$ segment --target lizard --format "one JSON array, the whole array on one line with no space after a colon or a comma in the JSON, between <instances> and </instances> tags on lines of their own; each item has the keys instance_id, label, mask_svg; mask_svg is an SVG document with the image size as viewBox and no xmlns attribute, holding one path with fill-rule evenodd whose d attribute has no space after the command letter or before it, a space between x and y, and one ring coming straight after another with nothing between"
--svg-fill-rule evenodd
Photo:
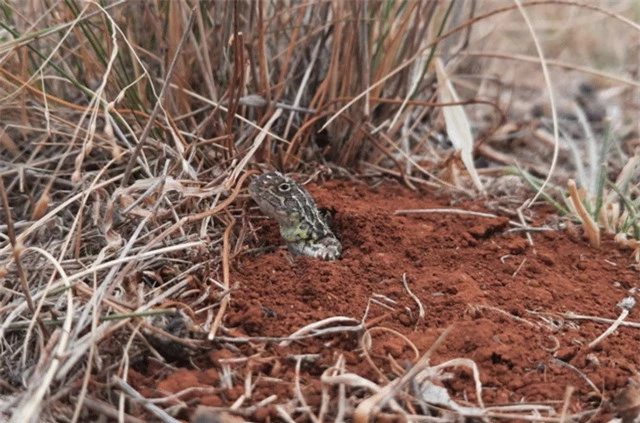
<instances>
[{"instance_id":1,"label":"lizard","mask_svg":"<svg viewBox=\"0 0 640 423\"><path fill-rule=\"evenodd\" d=\"M340 257L342 250L341 244L329 227L327 220L318 209L314 200L308 191L294 180L279 172L271 171L254 178L248 187L250 195L258 205L261 211L278 222L281 235L287 243L288 250L294 255L303 255L326 260L335 260Z\"/></svg>"}]
</instances>

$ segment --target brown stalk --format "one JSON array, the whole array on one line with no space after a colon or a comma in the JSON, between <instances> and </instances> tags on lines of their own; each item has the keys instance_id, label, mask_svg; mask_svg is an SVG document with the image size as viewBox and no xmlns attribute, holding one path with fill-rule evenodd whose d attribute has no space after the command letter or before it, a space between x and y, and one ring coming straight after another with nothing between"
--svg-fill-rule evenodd
<instances>
[{"instance_id":1,"label":"brown stalk","mask_svg":"<svg viewBox=\"0 0 640 423\"><path fill-rule=\"evenodd\" d=\"M74 255L77 260L81 260L82 231L83 225L83 218L84 214L80 211L79 213L78 211L78 222L77 226L79 229L76 233L76 238L75 242Z\"/></svg>"},{"instance_id":2,"label":"brown stalk","mask_svg":"<svg viewBox=\"0 0 640 423\"><path fill-rule=\"evenodd\" d=\"M223 237L223 253L222 257L223 271L223 277L224 291L229 292L230 280L230 235L233 228L235 226L236 220L232 218L230 223L225 230ZM220 325L225 312L229 303L230 295L226 295L221 299L220 307L209 332L208 337L210 341L215 339L216 333Z\"/></svg>"},{"instance_id":3,"label":"brown stalk","mask_svg":"<svg viewBox=\"0 0 640 423\"><path fill-rule=\"evenodd\" d=\"M405 41L404 37L407 31L406 29L412 20L413 13L411 13L420 2L410 2L409 10L407 10L394 36L389 38L390 40L389 45L385 47L385 50L391 52L402 52L406 50L402 47ZM384 56L384 60L378 68L376 73L373 77L373 80L377 80L389 73L393 67L393 64L400 58L395 54L388 54ZM371 96L379 97L382 92L383 87L381 86L371 91ZM408 84L398 84L406 86Z\"/></svg>"},{"instance_id":4,"label":"brown stalk","mask_svg":"<svg viewBox=\"0 0 640 423\"><path fill-rule=\"evenodd\" d=\"M266 102L266 108L268 109L271 103L270 94L271 91L270 84L267 57L266 58L265 37L264 12L264 1L258 1L258 52L260 76L259 80L260 86L260 91L263 95Z\"/></svg>"},{"instance_id":5,"label":"brown stalk","mask_svg":"<svg viewBox=\"0 0 640 423\"><path fill-rule=\"evenodd\" d=\"M313 126L317 122L323 119L332 113L327 111L328 112L317 112L314 116L307 119L294 135L285 153L282 161L283 163L283 167L287 168L291 164L292 160L291 158L294 157L299 161L299 157L294 154L301 151L307 143ZM301 139L301 142L297 141Z\"/></svg>"},{"instance_id":6,"label":"brown stalk","mask_svg":"<svg viewBox=\"0 0 640 423\"><path fill-rule=\"evenodd\" d=\"M5 213L8 237L12 246L12 252L22 289L29 309L38 323L43 335L48 338L49 333L41 319L36 313L36 308L34 304L24 270L22 266L20 256L23 249L23 244L17 242L8 198L4 183L4 178L0 176L0 195Z\"/></svg>"},{"instance_id":7,"label":"brown stalk","mask_svg":"<svg viewBox=\"0 0 640 423\"><path fill-rule=\"evenodd\" d=\"M192 144L188 142L180 132L180 131L176 123L173 118L169 115L166 116L168 126L172 128L175 135L178 140L183 146L185 150L184 156L187 157L187 153L186 152L191 148ZM177 162L174 166L178 166Z\"/></svg>"},{"instance_id":8,"label":"brown stalk","mask_svg":"<svg viewBox=\"0 0 640 423\"><path fill-rule=\"evenodd\" d=\"M179 45L174 56L171 64L167 72L164 83L159 94L156 103L147 123L133 152L125 169L121 183L122 188L126 187L130 176L137 159L146 143L146 140L150 132L152 126L160 110L160 106L164 98L171 81L174 72L180 55L185 44L194 21L195 17L194 9L192 9L190 17Z\"/></svg>"},{"instance_id":9,"label":"brown stalk","mask_svg":"<svg viewBox=\"0 0 640 423\"><path fill-rule=\"evenodd\" d=\"M244 36L240 29L239 15L240 13L238 9L240 2L233 2L233 35L232 39L234 52L233 57L233 72L227 92L228 102L228 110L226 126L226 131L229 136L226 147L227 159L234 156L235 149L233 133L235 115L237 111L240 98L242 94L245 80Z\"/></svg>"},{"instance_id":10,"label":"brown stalk","mask_svg":"<svg viewBox=\"0 0 640 423\"><path fill-rule=\"evenodd\" d=\"M28 128L29 126L27 111L28 110L26 93L23 92L21 95L21 103L20 111L22 123L24 128ZM29 63L28 56L28 52L26 48L22 48L21 51L21 65L22 63L21 71L22 79L29 79L28 64ZM23 138L27 138L27 130L23 128L22 132Z\"/></svg>"},{"instance_id":11,"label":"brown stalk","mask_svg":"<svg viewBox=\"0 0 640 423\"><path fill-rule=\"evenodd\" d=\"M596 223L588 213L581 201L575 181L569 179L567 183L571 201L577 213L584 225L586 234L591 246L597 248L600 246L600 232Z\"/></svg>"},{"instance_id":12,"label":"brown stalk","mask_svg":"<svg viewBox=\"0 0 640 423\"><path fill-rule=\"evenodd\" d=\"M332 76L336 89L335 94L341 96L349 95L353 90L357 89L355 83L359 78L360 71L357 63L355 59L357 55L358 33L356 28L357 22L350 23L356 19L350 14L345 14L345 19L342 25L343 29L343 34L345 34L339 43L334 43L337 52L338 60L333 68ZM345 3L345 6L349 5L354 3Z\"/></svg>"},{"instance_id":13,"label":"brown stalk","mask_svg":"<svg viewBox=\"0 0 640 423\"><path fill-rule=\"evenodd\" d=\"M362 147L364 143L363 141L361 132L365 122L361 119L354 124L353 131L346 142L339 151L334 151L333 158L337 160L338 164L345 167L351 160L360 161L364 156L364 152Z\"/></svg>"},{"instance_id":14,"label":"brown stalk","mask_svg":"<svg viewBox=\"0 0 640 423\"><path fill-rule=\"evenodd\" d=\"M69 102L56 96L42 91L28 84L25 85L26 80L19 78L0 66L0 74L10 79L35 95L33 101L38 101L41 99L46 98L47 100L71 109L84 112L86 107ZM131 114L137 117L148 119L150 115L142 111L125 108L116 108L115 111L121 114ZM52 115L51 118L60 120L66 122L71 126L74 124L69 123L60 116ZM165 128L161 123L157 123L161 128ZM1 78L0 82L4 82Z\"/></svg>"},{"instance_id":15,"label":"brown stalk","mask_svg":"<svg viewBox=\"0 0 640 423\"><path fill-rule=\"evenodd\" d=\"M286 53L282 62L279 79L275 87L275 92L273 98L274 101L279 101L282 97L285 86L286 88L285 80L288 74L289 65L293 61L292 57L298 40L301 25L306 12L306 8L300 8L297 17L297 19L293 27L293 31L291 37Z\"/></svg>"},{"instance_id":16,"label":"brown stalk","mask_svg":"<svg viewBox=\"0 0 640 423\"><path fill-rule=\"evenodd\" d=\"M306 129L312 127L317 122L321 120L331 113L329 112L323 112L325 113L318 114L304 123L294 136L288 149L284 157L284 162L283 164L285 168L291 163L291 157L295 157L300 161L298 157L293 155L294 146L297 147L297 151L300 151L306 144L310 135L310 131ZM395 164L399 171L400 177L406 185L415 191L415 186L409 181L402 165L378 140L362 127L359 127L362 133L373 145L375 147ZM355 123L351 118L346 115L341 115L340 118L348 120L353 126ZM297 140L304 136L303 141L296 145Z\"/></svg>"},{"instance_id":17,"label":"brown stalk","mask_svg":"<svg viewBox=\"0 0 640 423\"><path fill-rule=\"evenodd\" d=\"M359 67L361 74L361 78L359 79L361 82L359 89L368 87L370 83L370 74L371 60L370 53L371 47L369 40L368 4L366 1L359 5L361 17L358 22L358 26L359 32L358 39L360 43L359 47L360 55L358 55ZM363 100L363 114L367 121L370 117L370 108L369 93Z\"/></svg>"},{"instance_id":18,"label":"brown stalk","mask_svg":"<svg viewBox=\"0 0 640 423\"><path fill-rule=\"evenodd\" d=\"M193 7L189 23L186 31L182 28L184 20L182 12L183 6L187 2L173 1L170 2L167 17L167 23L168 27L167 36L168 52L167 56L176 58L174 71L171 79L175 79L177 84L184 86L184 81L189 81L191 78L189 66L185 63L185 59L190 54L178 54L186 47L186 40L182 40L187 36L193 36L189 28L195 21L195 11L198 7ZM188 112L189 107L188 102L188 98L182 89L173 90L173 94L168 98L173 104L174 109L180 114ZM181 32L183 36L180 40L178 37Z\"/></svg>"},{"instance_id":19,"label":"brown stalk","mask_svg":"<svg viewBox=\"0 0 640 423\"><path fill-rule=\"evenodd\" d=\"M336 46L344 45L344 30L342 22L345 19L343 15L343 9L344 3L336 3L334 10L335 18L338 23L333 25L334 37L333 49L332 49L329 69L327 73L326 84L321 91L318 92L319 95L324 97L333 98L337 96L338 88L338 81L341 75L340 68L341 63L340 50Z\"/></svg>"},{"instance_id":20,"label":"brown stalk","mask_svg":"<svg viewBox=\"0 0 640 423\"><path fill-rule=\"evenodd\" d=\"M201 35L200 40L200 45L198 45L197 41L193 35L192 36L194 46L193 47L197 53L198 63L209 93L210 99L217 99L217 91L215 82L213 78L214 72L210 56L212 52L209 45L207 32L202 15L201 7L196 7L196 21L198 30Z\"/></svg>"}]
</instances>

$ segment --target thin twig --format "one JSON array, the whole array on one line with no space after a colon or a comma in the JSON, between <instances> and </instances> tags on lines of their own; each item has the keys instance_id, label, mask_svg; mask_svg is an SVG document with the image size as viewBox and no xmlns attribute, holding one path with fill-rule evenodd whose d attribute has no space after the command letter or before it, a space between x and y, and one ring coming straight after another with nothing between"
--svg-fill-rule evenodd
<instances>
[{"instance_id":1,"label":"thin twig","mask_svg":"<svg viewBox=\"0 0 640 423\"><path fill-rule=\"evenodd\" d=\"M422 303L418 298L410 289L407 282L406 275L406 271L403 275L402 279L403 281L403 285L408 293L414 301L418 304L419 310L419 314L420 318L424 318L426 314L425 313L424 307Z\"/></svg>"},{"instance_id":2,"label":"thin twig","mask_svg":"<svg viewBox=\"0 0 640 423\"><path fill-rule=\"evenodd\" d=\"M629 314L631 310L635 305L636 300L632 297L627 297L617 304L622 310L620 316L613 323L608 329L597 338L588 344L587 348L592 349L596 346L615 331Z\"/></svg>"},{"instance_id":3,"label":"thin twig","mask_svg":"<svg viewBox=\"0 0 640 423\"><path fill-rule=\"evenodd\" d=\"M356 320L348 317L340 316L335 316L316 322L314 322L302 328L295 332L287 338L287 340L280 343L280 347L287 347L290 343L290 339L295 339L306 334L310 332L319 330L318 328L331 324L336 322L345 323L351 322L358 323ZM364 325L360 324L361 325L353 326L354 330L362 330Z\"/></svg>"},{"instance_id":4,"label":"thin twig","mask_svg":"<svg viewBox=\"0 0 640 423\"><path fill-rule=\"evenodd\" d=\"M611 324L617 321L617 319L611 319L594 316L583 315L577 314L573 312L567 312L562 315L563 319L572 320L576 320L591 321L601 323L607 323ZM636 322L622 321L619 326L624 326L628 327L639 328L640 330L640 322Z\"/></svg>"},{"instance_id":5,"label":"thin twig","mask_svg":"<svg viewBox=\"0 0 640 423\"><path fill-rule=\"evenodd\" d=\"M552 361L557 364L563 367L570 369L574 371L585 380L594 391L597 392L600 397L602 397L602 393L597 387L584 373L574 366L566 362L552 356Z\"/></svg>"}]
</instances>

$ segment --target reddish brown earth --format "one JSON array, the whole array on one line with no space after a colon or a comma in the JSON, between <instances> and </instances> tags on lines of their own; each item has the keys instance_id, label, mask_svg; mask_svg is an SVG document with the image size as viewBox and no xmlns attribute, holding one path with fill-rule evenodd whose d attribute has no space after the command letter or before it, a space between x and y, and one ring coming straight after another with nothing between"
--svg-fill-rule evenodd
<instances>
[{"instance_id":1,"label":"reddish brown earth","mask_svg":"<svg viewBox=\"0 0 640 423\"><path fill-rule=\"evenodd\" d=\"M346 371L360 375L383 387L418 358L408 342L413 343L421 357L448 327L452 331L431 357L431 366L457 357L473 360L479 368L484 404L551 403L559 413L569 385L574 388L567 411L574 413L597 409L595 421L608 420L614 413L613 398L640 374L640 328L621 327L592 350L586 346L609 327L609 323L564 319L566 312L615 319L621 314L617 305L624 297L638 296L640 276L629 251L620 251L610 238L596 251L577 235L558 231L532 233L533 247L522 233L506 234L509 219L445 214L393 215L397 209L454 208L487 212L478 202L456 202L427 193L414 193L391 182L370 190L363 184L332 181L323 186L309 186L320 207L329 207L333 214L333 227L344 244L343 258L333 263L302 257L292 258L287 250L247 252L235 260L230 282L236 285L224 322L227 337L285 337L311 323L338 315L361 321L370 302L365 322L371 334L370 361L363 359L362 332L346 332L293 342L288 346L279 346L279 342L216 343L208 353L197 356L191 364L177 370L153 361L133 380L148 397L162 397L194 386L207 388L180 394L188 406L178 417L188 419L197 405L228 407L245 392L245 380L251 374L252 391L240 408L245 408L275 394L279 399L248 414L248 418L261 421L277 419L276 404L282 404L295 397L295 354L317 354L316 360L303 360L300 372L301 391L307 403L317 412L323 387L319 377L343 355L346 360ZM459 367L442 384L459 404L478 405L470 369ZM275 222L252 217L258 240L249 247L282 245ZM532 227L553 224L553 216L544 208L534 209ZM419 318L418 305L402 284L405 273L409 287L425 307L426 317ZM223 366L232 369L231 387L222 388ZM371 395L366 389L347 389L347 395L362 399ZM627 321L640 321L640 310L633 308ZM305 414L288 409L292 416L307 420ZM334 402L338 390L332 387L331 397Z\"/></svg>"}]
</instances>

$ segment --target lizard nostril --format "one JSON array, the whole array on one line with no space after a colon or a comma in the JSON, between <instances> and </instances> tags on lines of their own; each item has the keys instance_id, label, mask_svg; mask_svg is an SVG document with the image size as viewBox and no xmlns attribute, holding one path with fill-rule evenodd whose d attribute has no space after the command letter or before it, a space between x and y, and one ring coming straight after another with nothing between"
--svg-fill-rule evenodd
<instances>
[{"instance_id":1,"label":"lizard nostril","mask_svg":"<svg viewBox=\"0 0 640 423\"><path fill-rule=\"evenodd\" d=\"M287 183L283 183L279 185L278 188L281 192L288 192L291 188L289 184Z\"/></svg>"}]
</instances>

